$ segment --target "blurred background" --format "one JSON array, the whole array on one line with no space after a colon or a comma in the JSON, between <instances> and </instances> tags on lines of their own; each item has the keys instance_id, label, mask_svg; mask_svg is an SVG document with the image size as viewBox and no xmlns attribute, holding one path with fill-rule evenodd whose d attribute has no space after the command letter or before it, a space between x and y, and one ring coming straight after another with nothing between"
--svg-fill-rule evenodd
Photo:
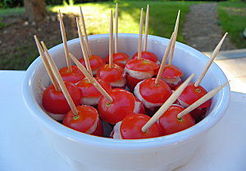
<instances>
[{"instance_id":1,"label":"blurred background","mask_svg":"<svg viewBox=\"0 0 246 171\"><path fill-rule=\"evenodd\" d=\"M45 41L48 46L51 47L62 42L59 27L59 23L57 19L57 13L59 9L64 13L64 20L69 40L78 37L75 21L75 17L79 12L78 6L82 6L85 17L87 29L89 34L95 34L108 33L109 11L115 7L115 2L119 3L119 32L126 33L138 33L138 28L140 8L146 9L146 5L150 3L150 34L165 37L170 37L172 31L174 26L176 16L179 9L181 10L181 20L179 32L178 41L183 42L203 52L208 52L212 51L222 36L224 32L229 32L229 36L223 46L223 50L243 49L246 48L246 0L230 0L224 1L220 0L214 1L193 1L143 0L119 0L115 1L95 0L0 0L0 70L8 69L15 70L25 70L38 55L33 38L34 34L38 35L40 39Z\"/></svg>"}]
</instances>

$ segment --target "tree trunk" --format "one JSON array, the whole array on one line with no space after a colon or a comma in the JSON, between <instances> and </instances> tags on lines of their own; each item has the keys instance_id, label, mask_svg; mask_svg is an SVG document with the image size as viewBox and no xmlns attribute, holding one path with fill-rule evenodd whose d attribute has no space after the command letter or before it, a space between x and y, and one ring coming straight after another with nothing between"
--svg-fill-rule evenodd
<instances>
[{"instance_id":1,"label":"tree trunk","mask_svg":"<svg viewBox=\"0 0 246 171\"><path fill-rule=\"evenodd\" d=\"M24 0L24 2L25 12L27 16L30 21L34 21L35 22L40 21L44 19L46 15L45 0Z\"/></svg>"}]
</instances>

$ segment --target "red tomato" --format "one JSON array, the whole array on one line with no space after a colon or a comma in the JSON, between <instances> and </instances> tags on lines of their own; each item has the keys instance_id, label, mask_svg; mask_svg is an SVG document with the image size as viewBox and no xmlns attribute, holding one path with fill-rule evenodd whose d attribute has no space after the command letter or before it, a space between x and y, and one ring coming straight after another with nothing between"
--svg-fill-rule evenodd
<instances>
[{"instance_id":1,"label":"red tomato","mask_svg":"<svg viewBox=\"0 0 246 171\"><path fill-rule=\"evenodd\" d=\"M113 102L111 103L104 97L102 96L99 101L98 106L99 113L101 118L105 121L110 123L111 124L115 124L120 121L126 116L129 114L133 113L135 106L135 102L136 100L133 94L125 90L121 89L114 89L110 92L110 96L113 98Z\"/></svg>"},{"instance_id":2,"label":"red tomato","mask_svg":"<svg viewBox=\"0 0 246 171\"><path fill-rule=\"evenodd\" d=\"M77 68L77 66L72 65L71 67L72 71L68 71L68 67L64 67L59 70L60 73L62 78L64 81L68 81L74 83L76 83L84 78L84 76L82 72Z\"/></svg>"},{"instance_id":3,"label":"red tomato","mask_svg":"<svg viewBox=\"0 0 246 171\"><path fill-rule=\"evenodd\" d=\"M66 114L69 110L70 112L70 108L62 92L60 91L56 91L53 85L47 87L43 93L42 100L42 104L45 110L51 113L58 114ZM80 91L74 84L69 82L65 82L66 88L67 86L68 91L72 98L75 105L79 105L81 97L81 95Z\"/></svg>"},{"instance_id":4,"label":"red tomato","mask_svg":"<svg viewBox=\"0 0 246 171\"><path fill-rule=\"evenodd\" d=\"M125 65L129 59L129 55L125 53L117 52L119 53L114 53L113 56L113 63L114 63L123 68L125 67ZM106 61L108 64L109 57L108 58L107 56Z\"/></svg>"},{"instance_id":5,"label":"red tomato","mask_svg":"<svg viewBox=\"0 0 246 171\"><path fill-rule=\"evenodd\" d=\"M155 71L159 68L159 65L149 60L147 60L143 58L138 59L136 58L137 59L132 59L127 62L126 67L127 69L135 71L146 72L153 73L154 75Z\"/></svg>"},{"instance_id":6,"label":"red tomato","mask_svg":"<svg viewBox=\"0 0 246 171\"><path fill-rule=\"evenodd\" d=\"M91 134L93 135L100 136L104 136L104 132L102 122L99 118L96 130Z\"/></svg>"},{"instance_id":7,"label":"red tomato","mask_svg":"<svg viewBox=\"0 0 246 171\"><path fill-rule=\"evenodd\" d=\"M141 56L141 58L143 58L151 61L155 63L159 62L158 61L158 58L154 53L146 51L142 51ZM137 58L138 56L138 52L136 52L133 57L133 59Z\"/></svg>"},{"instance_id":8,"label":"red tomato","mask_svg":"<svg viewBox=\"0 0 246 171\"><path fill-rule=\"evenodd\" d=\"M160 131L157 123L153 124L146 132L142 132L142 127L147 123L150 118L149 116L142 114L133 114L126 116L122 121L120 128L120 132L123 139L139 139L148 138L152 138L160 136Z\"/></svg>"},{"instance_id":9,"label":"red tomato","mask_svg":"<svg viewBox=\"0 0 246 171\"><path fill-rule=\"evenodd\" d=\"M136 98L136 101L140 103L141 103L140 106L140 108L139 113L145 113L145 108L143 104L140 100Z\"/></svg>"},{"instance_id":10,"label":"red tomato","mask_svg":"<svg viewBox=\"0 0 246 171\"><path fill-rule=\"evenodd\" d=\"M163 80L159 80L158 84L155 84L155 82L156 78L148 78L150 79L145 79L144 81L140 83L139 88L140 93L143 98L147 101L151 103L164 103L169 97L172 93L171 89L170 88Z\"/></svg>"},{"instance_id":11,"label":"red tomato","mask_svg":"<svg viewBox=\"0 0 246 171\"><path fill-rule=\"evenodd\" d=\"M162 76L165 80L165 78L169 79L173 79L178 77L182 77L183 76L183 72L177 67L173 65L167 64L169 65L165 65L164 70Z\"/></svg>"},{"instance_id":12,"label":"red tomato","mask_svg":"<svg viewBox=\"0 0 246 171\"><path fill-rule=\"evenodd\" d=\"M98 124L99 116L97 111L94 107L90 106L82 105L76 107L78 111L78 115L73 115L75 114L71 112L73 111L69 111L65 116L64 121L63 119L63 124L68 127L78 131L81 132L91 134L96 130L91 130L94 126Z\"/></svg>"},{"instance_id":13,"label":"red tomato","mask_svg":"<svg viewBox=\"0 0 246 171\"><path fill-rule=\"evenodd\" d=\"M89 79L84 79L80 81L79 81L77 85L76 86L80 89L82 97L82 98L85 97L100 97L102 96L100 92L96 89L94 85L87 80ZM97 80L103 88L107 91L111 91L111 86L107 83L100 79L97 79Z\"/></svg>"},{"instance_id":14,"label":"red tomato","mask_svg":"<svg viewBox=\"0 0 246 171\"><path fill-rule=\"evenodd\" d=\"M142 79L139 79L132 77L128 74L126 74L127 85L130 90L133 91L138 82L142 81Z\"/></svg>"},{"instance_id":15,"label":"red tomato","mask_svg":"<svg viewBox=\"0 0 246 171\"><path fill-rule=\"evenodd\" d=\"M183 102L188 105L190 105L199 99L206 94L207 94L207 92L202 86L198 86L196 87L195 88L194 83L190 83L184 90L178 99ZM210 107L211 103L211 100L209 100L207 101L198 107L199 108L205 108ZM185 105L184 107L186 107Z\"/></svg>"},{"instance_id":16,"label":"red tomato","mask_svg":"<svg viewBox=\"0 0 246 171\"><path fill-rule=\"evenodd\" d=\"M184 108L180 106L176 105L171 105L168 110L160 117L159 122L160 127L162 135L167 135L179 132L192 126L195 125L195 121L194 120L190 114L187 114L180 119L177 118L177 116L180 112L184 110Z\"/></svg>"},{"instance_id":17,"label":"red tomato","mask_svg":"<svg viewBox=\"0 0 246 171\"><path fill-rule=\"evenodd\" d=\"M111 83L119 81L123 79L124 77L124 72L123 68L122 68L119 66L115 64L112 65L112 67L108 67L110 66L107 64L105 65L98 70L97 77L110 84Z\"/></svg>"},{"instance_id":18,"label":"red tomato","mask_svg":"<svg viewBox=\"0 0 246 171\"><path fill-rule=\"evenodd\" d=\"M97 70L105 64L105 62L102 58L102 57L95 55L91 55L89 58L91 68L93 72L93 74L96 74ZM85 63L84 58L82 58L79 60L85 67Z\"/></svg>"}]
</instances>

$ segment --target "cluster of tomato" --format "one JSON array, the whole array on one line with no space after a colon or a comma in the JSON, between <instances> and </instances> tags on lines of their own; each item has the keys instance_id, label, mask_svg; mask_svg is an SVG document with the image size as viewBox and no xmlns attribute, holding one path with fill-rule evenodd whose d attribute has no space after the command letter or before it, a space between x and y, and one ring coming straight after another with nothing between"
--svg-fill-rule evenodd
<instances>
[{"instance_id":1,"label":"cluster of tomato","mask_svg":"<svg viewBox=\"0 0 246 171\"><path fill-rule=\"evenodd\" d=\"M157 56L151 52L143 51L139 59L137 53L131 58L125 53L117 53L113 54L113 64L111 67L101 56L92 55L88 58L94 75L103 88L106 90L113 100L111 101L104 97L82 73L76 66L72 65L71 68L65 67L59 70L61 75L78 111L78 115L74 115L70 110L70 108L63 94L60 90L56 90L53 85L48 86L43 93L42 102L44 108L51 116L60 121L65 125L75 130L85 133L100 136L105 136L103 125L114 127L111 134L112 138L129 139L148 138L171 134L185 129L192 126L203 118L207 110L210 105L211 101L207 101L190 114L185 115L182 119L177 119L177 114L181 112L186 107L205 95L207 92L203 87L199 86L195 87L193 82L185 89L174 105L171 106L162 116L156 124L152 125L145 133L141 129L151 116L169 97L172 93L181 83L181 78L184 74L180 69L173 65L166 65L160 80L156 83L156 75L159 69L159 62ZM79 61L85 66L83 58Z\"/></svg>"}]
</instances>

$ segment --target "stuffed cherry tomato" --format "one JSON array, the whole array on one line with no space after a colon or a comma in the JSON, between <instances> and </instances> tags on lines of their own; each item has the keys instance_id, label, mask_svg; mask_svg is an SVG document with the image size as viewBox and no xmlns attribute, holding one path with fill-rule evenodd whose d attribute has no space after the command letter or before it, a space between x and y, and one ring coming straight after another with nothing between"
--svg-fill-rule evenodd
<instances>
[{"instance_id":1,"label":"stuffed cherry tomato","mask_svg":"<svg viewBox=\"0 0 246 171\"><path fill-rule=\"evenodd\" d=\"M124 68L126 64L129 59L129 55L125 53L119 52L118 53L114 53L113 56L113 63L114 63L123 68ZM107 57L106 60L107 64L108 62L108 58L110 57Z\"/></svg>"},{"instance_id":2,"label":"stuffed cherry tomato","mask_svg":"<svg viewBox=\"0 0 246 171\"><path fill-rule=\"evenodd\" d=\"M92 83L90 83L88 79L87 80L86 78L78 82L78 84L76 86L80 89L82 97L81 98L81 104L90 105L97 105L99 100L102 95L95 87ZM97 80L103 88L107 91L111 91L111 86L107 83L100 79L97 79Z\"/></svg>"},{"instance_id":3,"label":"stuffed cherry tomato","mask_svg":"<svg viewBox=\"0 0 246 171\"><path fill-rule=\"evenodd\" d=\"M119 122L115 125L113 130L112 135L114 139L135 139L152 138L160 136L160 131L159 127L157 123L154 124L145 132L142 131L142 127L147 123L150 118L149 116L142 114L129 114L131 115L127 115L123 120Z\"/></svg>"},{"instance_id":4,"label":"stuffed cherry tomato","mask_svg":"<svg viewBox=\"0 0 246 171\"><path fill-rule=\"evenodd\" d=\"M64 67L59 70L60 73L62 78L64 81L68 81L74 83L76 83L84 78L84 76L82 72L76 67L78 66L71 65L71 69L73 70L69 71L68 68L69 67Z\"/></svg>"},{"instance_id":5,"label":"stuffed cherry tomato","mask_svg":"<svg viewBox=\"0 0 246 171\"><path fill-rule=\"evenodd\" d=\"M104 64L105 66L105 61L99 56L95 55L91 55L90 57L89 55L89 59L90 65L94 76L95 75L96 75L99 68L101 68ZM82 58L79 60L85 67L85 63L84 58Z\"/></svg>"},{"instance_id":6,"label":"stuffed cherry tomato","mask_svg":"<svg viewBox=\"0 0 246 171\"><path fill-rule=\"evenodd\" d=\"M78 114L76 115L71 111L68 112L65 116L64 121L63 119L63 124L68 127L83 133L92 134L96 131L98 124L99 120L99 116L97 111L94 107L90 106L82 105L81 106L77 106L76 108L78 112Z\"/></svg>"},{"instance_id":7,"label":"stuffed cherry tomato","mask_svg":"<svg viewBox=\"0 0 246 171\"><path fill-rule=\"evenodd\" d=\"M157 107L160 107L169 97L172 93L172 91L170 87L164 82L166 81L161 80L160 79L158 83L155 83L156 78L148 78L150 79L146 79L138 83L135 88L134 91L135 96L143 103L145 107L149 109L153 109Z\"/></svg>"},{"instance_id":8,"label":"stuffed cherry tomato","mask_svg":"<svg viewBox=\"0 0 246 171\"><path fill-rule=\"evenodd\" d=\"M113 64L111 68L108 63L98 70L97 77L98 78L104 81L109 84L113 87L121 88L125 87L126 82L125 78L124 69L119 66L115 64Z\"/></svg>"},{"instance_id":9,"label":"stuffed cherry tomato","mask_svg":"<svg viewBox=\"0 0 246 171\"><path fill-rule=\"evenodd\" d=\"M136 99L133 94L125 90L121 89L114 89L109 93L113 100L112 102L108 101L109 100L104 97L101 97L98 104L98 109L101 119L111 124L115 124L120 121L126 116L129 114L133 113L137 113L140 111L141 103L138 101Z\"/></svg>"},{"instance_id":10,"label":"stuffed cherry tomato","mask_svg":"<svg viewBox=\"0 0 246 171\"><path fill-rule=\"evenodd\" d=\"M203 87L199 85L200 86L195 87L194 83L190 83L184 90L178 99L179 103L184 107L186 107L190 105L199 99L206 94L207 94L207 92ZM207 101L201 105L196 109L192 112L191 112L194 117L195 118L197 122L204 117L207 110L210 106L211 104L211 100L209 100Z\"/></svg>"},{"instance_id":11,"label":"stuffed cherry tomato","mask_svg":"<svg viewBox=\"0 0 246 171\"><path fill-rule=\"evenodd\" d=\"M195 121L190 114L187 114L180 119L177 118L177 116L180 112L184 110L184 108L178 105L173 105L168 108L168 109L159 119L158 123L159 123L160 130L162 135L167 135L179 132L180 131L184 130L194 125L195 125Z\"/></svg>"},{"instance_id":12,"label":"stuffed cherry tomato","mask_svg":"<svg viewBox=\"0 0 246 171\"><path fill-rule=\"evenodd\" d=\"M63 91L57 91L53 85L48 86L43 93L42 100L42 104L45 110L50 113L50 114L54 119L59 120L59 121L63 119L64 115L69 111L70 111L70 108L62 92ZM80 91L74 84L69 82L65 82L66 88L67 86L68 91L72 98L75 105L79 105L81 97L81 95Z\"/></svg>"},{"instance_id":13,"label":"stuffed cherry tomato","mask_svg":"<svg viewBox=\"0 0 246 171\"><path fill-rule=\"evenodd\" d=\"M183 72L177 67L173 65L168 64L168 65L165 66L164 69L162 76L162 78L172 89L176 89L182 82L181 81L181 77L183 76Z\"/></svg>"},{"instance_id":14,"label":"stuffed cherry tomato","mask_svg":"<svg viewBox=\"0 0 246 171\"><path fill-rule=\"evenodd\" d=\"M161 64L160 63L157 56L153 53L148 51L142 51L141 56L141 58L143 58L151 61L157 64ZM138 52L136 52L133 57L133 59L137 58L138 56Z\"/></svg>"},{"instance_id":15,"label":"stuffed cherry tomato","mask_svg":"<svg viewBox=\"0 0 246 171\"><path fill-rule=\"evenodd\" d=\"M151 61L141 58L139 59L132 59L128 61L125 67L125 70L128 75L126 78L127 78L127 83L129 87L130 88L134 88L138 82L139 82L145 79L153 77L156 73L157 69L158 71L159 65Z\"/></svg>"},{"instance_id":16,"label":"stuffed cherry tomato","mask_svg":"<svg viewBox=\"0 0 246 171\"><path fill-rule=\"evenodd\" d=\"M99 119L98 122L96 130L91 134L93 135L100 136L104 136L104 133L102 121Z\"/></svg>"}]
</instances>

